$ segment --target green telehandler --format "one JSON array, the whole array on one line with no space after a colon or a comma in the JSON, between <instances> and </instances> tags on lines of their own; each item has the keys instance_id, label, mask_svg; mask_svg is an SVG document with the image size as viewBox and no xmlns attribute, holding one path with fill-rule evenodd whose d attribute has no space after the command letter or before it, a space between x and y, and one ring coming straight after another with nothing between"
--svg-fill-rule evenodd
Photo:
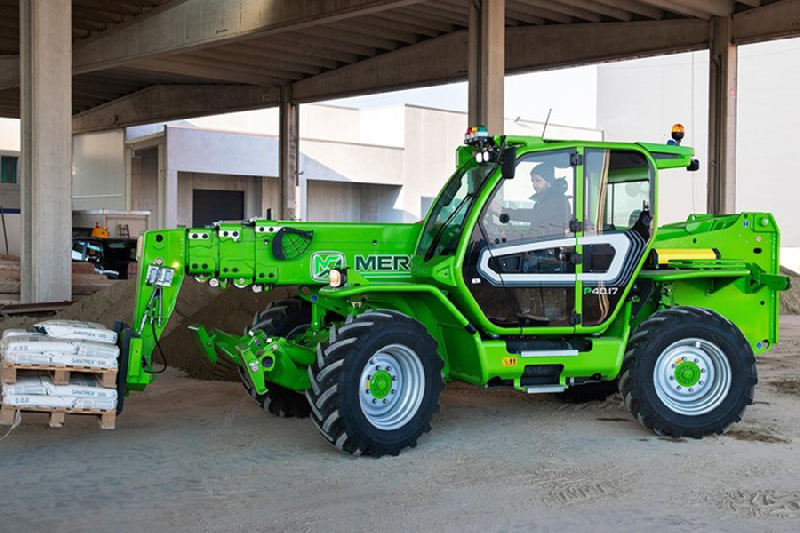
<instances>
[{"instance_id":1,"label":"green telehandler","mask_svg":"<svg viewBox=\"0 0 800 533\"><path fill-rule=\"evenodd\" d=\"M186 277L216 286L263 291L279 286L297 286L297 297L273 303L254 317L252 325L242 336L191 325L198 346L212 363L235 365L248 392L269 412L284 416L309 417L329 443L348 454L395 455L429 431L446 381L458 381L488 388L508 388L533 393L558 393L571 400L604 397L619 390L626 408L641 425L662 436L696 438L725 432L753 401L757 376L755 356L766 353L778 341L778 293L789 286L788 278L779 274L779 231L771 214L691 215L686 222L658 226L658 175L664 169L698 169L693 149L681 145L682 127L676 127L668 144L553 141L535 137L489 136L483 128L469 128L465 144L457 149L457 170L444 186L422 224L313 223L256 219L201 228L147 231L139 239L137 301L132 325L118 324L121 352L120 396L143 389L154 380L155 351Z\"/></svg>"}]
</instances>

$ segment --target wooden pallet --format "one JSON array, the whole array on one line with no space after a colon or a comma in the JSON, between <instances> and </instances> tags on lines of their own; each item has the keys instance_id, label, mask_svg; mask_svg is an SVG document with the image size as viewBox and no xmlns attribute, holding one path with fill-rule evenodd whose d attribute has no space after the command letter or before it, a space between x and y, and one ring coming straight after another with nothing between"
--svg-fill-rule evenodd
<instances>
[{"instance_id":1,"label":"wooden pallet","mask_svg":"<svg viewBox=\"0 0 800 533\"><path fill-rule=\"evenodd\" d=\"M116 417L116 411L112 410L108 411L102 410L80 409L69 409L57 407L33 406L17 406L3 405L0 408L0 425L5 426L9 426L13 425L18 412L22 413L27 412L50 413L49 426L52 428L62 428L67 414L93 415L98 417L100 428L104 430L111 430L115 429Z\"/></svg>"},{"instance_id":2,"label":"wooden pallet","mask_svg":"<svg viewBox=\"0 0 800 533\"><path fill-rule=\"evenodd\" d=\"M117 388L117 369L102 369L76 366L58 367L38 365L22 365L4 364L0 369L0 381L7 383L17 383L17 370L32 370L47 371L51 373L51 377L55 385L68 385L72 372L93 374L99 377L102 387L107 388Z\"/></svg>"}]
</instances>

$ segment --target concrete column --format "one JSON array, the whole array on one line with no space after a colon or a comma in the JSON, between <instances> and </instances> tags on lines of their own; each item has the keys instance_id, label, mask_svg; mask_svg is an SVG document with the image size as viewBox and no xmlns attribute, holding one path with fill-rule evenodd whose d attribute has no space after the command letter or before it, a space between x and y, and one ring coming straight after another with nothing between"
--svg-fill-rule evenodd
<instances>
[{"instance_id":1,"label":"concrete column","mask_svg":"<svg viewBox=\"0 0 800 533\"><path fill-rule=\"evenodd\" d=\"M299 214L298 219L302 221L308 221L308 178L302 174L299 176L298 193L298 206Z\"/></svg>"},{"instance_id":2,"label":"concrete column","mask_svg":"<svg viewBox=\"0 0 800 533\"><path fill-rule=\"evenodd\" d=\"M165 136L165 141L158 145L158 207L157 228L166 229L173 229L177 227L178 223L178 171L169 169L167 150L168 143Z\"/></svg>"},{"instance_id":3,"label":"concrete column","mask_svg":"<svg viewBox=\"0 0 800 533\"><path fill-rule=\"evenodd\" d=\"M127 187L129 192L125 204L127 210L139 210L142 184L142 158L139 152L130 148L126 148L126 171L130 168L130 178Z\"/></svg>"},{"instance_id":4,"label":"concrete column","mask_svg":"<svg viewBox=\"0 0 800 533\"><path fill-rule=\"evenodd\" d=\"M274 199L270 197L269 181L271 178L267 176L261 176L257 178L260 180L260 189L261 207L260 212L258 215L259 218L265 218L270 207L273 207L273 216L275 211L273 203Z\"/></svg>"},{"instance_id":5,"label":"concrete column","mask_svg":"<svg viewBox=\"0 0 800 533\"><path fill-rule=\"evenodd\" d=\"M709 132L708 192L707 210L712 214L735 213L736 185L736 152L738 49L732 40L732 22L731 18L715 17L711 24L712 30L710 60Z\"/></svg>"},{"instance_id":6,"label":"concrete column","mask_svg":"<svg viewBox=\"0 0 800 533\"><path fill-rule=\"evenodd\" d=\"M134 182L139 182L141 171L141 158L135 157L134 152L131 148L125 147L124 151L125 163L125 181L124 204L126 210L134 210L134 202L133 198L135 187Z\"/></svg>"},{"instance_id":7,"label":"concrete column","mask_svg":"<svg viewBox=\"0 0 800 533\"><path fill-rule=\"evenodd\" d=\"M71 278L72 147L71 110L72 21L70 0L20 0L21 154L20 178L23 227L21 262L21 301L25 303L68 301L72 299Z\"/></svg>"},{"instance_id":8,"label":"concrete column","mask_svg":"<svg viewBox=\"0 0 800 533\"><path fill-rule=\"evenodd\" d=\"M469 126L486 125L490 134L503 134L505 55L505 0L469 0L470 17L469 40Z\"/></svg>"},{"instance_id":9,"label":"concrete column","mask_svg":"<svg viewBox=\"0 0 800 533\"><path fill-rule=\"evenodd\" d=\"M278 215L281 220L297 220L297 190L299 170L299 106L292 102L292 96L291 87L283 87L281 91L279 114L279 168L280 190L280 207Z\"/></svg>"}]
</instances>

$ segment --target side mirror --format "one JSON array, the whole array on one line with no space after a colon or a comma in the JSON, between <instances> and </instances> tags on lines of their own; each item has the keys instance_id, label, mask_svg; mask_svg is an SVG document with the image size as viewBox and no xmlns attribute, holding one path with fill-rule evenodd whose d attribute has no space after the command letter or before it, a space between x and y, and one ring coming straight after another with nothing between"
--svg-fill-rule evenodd
<instances>
[{"instance_id":1,"label":"side mirror","mask_svg":"<svg viewBox=\"0 0 800 533\"><path fill-rule=\"evenodd\" d=\"M689 166L687 168L688 171L693 172L698 171L700 168L700 163L698 159L692 159Z\"/></svg>"},{"instance_id":2,"label":"side mirror","mask_svg":"<svg viewBox=\"0 0 800 533\"><path fill-rule=\"evenodd\" d=\"M502 175L504 179L511 179L515 176L517 160L517 149L514 147L509 147L504 150L502 154Z\"/></svg>"}]
</instances>

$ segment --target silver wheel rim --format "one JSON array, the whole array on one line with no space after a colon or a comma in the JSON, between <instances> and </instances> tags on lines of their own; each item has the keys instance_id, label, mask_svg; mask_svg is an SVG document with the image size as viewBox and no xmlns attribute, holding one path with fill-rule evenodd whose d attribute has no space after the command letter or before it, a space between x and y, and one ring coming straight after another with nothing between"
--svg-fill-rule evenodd
<instances>
[{"instance_id":1,"label":"silver wheel rim","mask_svg":"<svg viewBox=\"0 0 800 533\"><path fill-rule=\"evenodd\" d=\"M708 413L719 406L726 398L730 390L732 373L729 362L723 351L715 344L704 339L690 338L673 343L661 353L656 362L653 375L655 388L658 397L669 409L678 414L690 416L697 416ZM701 377L695 382L677 379L676 370L680 365L689 366L690 373L696 372Z\"/></svg>"},{"instance_id":2,"label":"silver wheel rim","mask_svg":"<svg viewBox=\"0 0 800 533\"><path fill-rule=\"evenodd\" d=\"M402 428L416 415L425 393L425 377L423 365L415 351L405 345L393 344L383 348L371 356L362 372L358 388L361 409L367 420L376 428L387 431ZM385 376L387 372L391 377L391 389L385 396L377 396L373 394L372 380L377 376Z\"/></svg>"}]
</instances>

